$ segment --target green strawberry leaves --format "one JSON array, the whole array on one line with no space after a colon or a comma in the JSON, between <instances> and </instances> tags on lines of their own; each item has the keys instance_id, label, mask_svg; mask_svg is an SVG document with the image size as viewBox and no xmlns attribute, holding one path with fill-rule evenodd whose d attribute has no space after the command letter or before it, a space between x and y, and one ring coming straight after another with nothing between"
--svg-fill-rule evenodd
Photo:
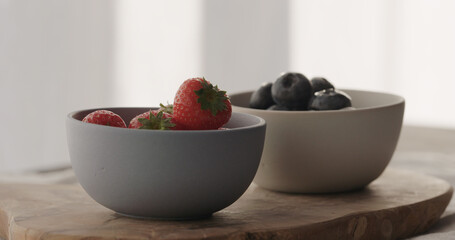
<instances>
[{"instance_id":1,"label":"green strawberry leaves","mask_svg":"<svg viewBox=\"0 0 455 240\"><path fill-rule=\"evenodd\" d=\"M229 98L226 95L226 91L219 90L217 86L213 86L210 82L209 84L204 78L200 81L202 88L194 91L198 98L197 102L201 104L201 110L209 110L213 116L216 116L218 112L225 111L227 108L225 101Z\"/></svg>"},{"instance_id":2,"label":"green strawberry leaves","mask_svg":"<svg viewBox=\"0 0 455 240\"><path fill-rule=\"evenodd\" d=\"M165 118L163 114L164 114L163 111L159 111L155 116L151 110L149 116L150 119L146 118L139 118L138 120L142 125L139 129L163 130L168 130L175 126L175 124L171 122L171 118Z\"/></svg>"},{"instance_id":3,"label":"green strawberry leaves","mask_svg":"<svg viewBox=\"0 0 455 240\"><path fill-rule=\"evenodd\" d=\"M163 111L164 112L172 115L173 113L173 104L169 104L169 103L166 105L165 105L161 103L160 102L160 106L159 111Z\"/></svg>"}]
</instances>

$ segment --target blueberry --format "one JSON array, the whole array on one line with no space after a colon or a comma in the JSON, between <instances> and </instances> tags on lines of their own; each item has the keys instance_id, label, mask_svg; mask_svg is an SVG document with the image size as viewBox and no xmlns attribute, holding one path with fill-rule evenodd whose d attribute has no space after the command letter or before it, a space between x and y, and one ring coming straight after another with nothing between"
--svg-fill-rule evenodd
<instances>
[{"instance_id":1,"label":"blueberry","mask_svg":"<svg viewBox=\"0 0 455 240\"><path fill-rule=\"evenodd\" d=\"M260 88L253 92L250 99L249 106L251 108L262 109L266 109L275 104L272 97L271 92L272 83L263 83Z\"/></svg>"},{"instance_id":2,"label":"blueberry","mask_svg":"<svg viewBox=\"0 0 455 240\"><path fill-rule=\"evenodd\" d=\"M310 80L313 88L313 91L314 93L317 92L327 89L334 88L334 86L326 79L322 77L315 77Z\"/></svg>"},{"instance_id":3,"label":"blueberry","mask_svg":"<svg viewBox=\"0 0 455 240\"><path fill-rule=\"evenodd\" d=\"M336 110L344 108L351 107L352 106L351 102L351 98L345 93L339 90L331 89L327 89L314 93L314 95L310 102L309 109L314 110Z\"/></svg>"},{"instance_id":4,"label":"blueberry","mask_svg":"<svg viewBox=\"0 0 455 240\"><path fill-rule=\"evenodd\" d=\"M288 72L280 76L273 84L271 89L272 97L276 104L282 106L295 110L306 110L308 106L309 101L312 95L312 87L310 81L303 75L299 73Z\"/></svg>"},{"instance_id":5,"label":"blueberry","mask_svg":"<svg viewBox=\"0 0 455 240\"><path fill-rule=\"evenodd\" d=\"M285 106L275 104L275 105L270 106L267 110L277 110L286 111L290 111L293 110Z\"/></svg>"}]
</instances>

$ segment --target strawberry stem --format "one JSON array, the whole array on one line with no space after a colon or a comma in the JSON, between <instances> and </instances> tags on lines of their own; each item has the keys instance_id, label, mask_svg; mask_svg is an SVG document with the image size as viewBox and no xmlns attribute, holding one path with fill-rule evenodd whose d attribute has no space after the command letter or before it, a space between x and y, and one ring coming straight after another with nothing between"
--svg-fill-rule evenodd
<instances>
[{"instance_id":1,"label":"strawberry stem","mask_svg":"<svg viewBox=\"0 0 455 240\"><path fill-rule=\"evenodd\" d=\"M227 106L225 102L228 98L226 95L226 91L219 90L217 86L213 86L210 82L209 84L204 78L200 80L202 88L194 91L199 98L198 98L197 102L201 104L201 110L209 110L214 117L217 113L227 109Z\"/></svg>"},{"instance_id":2,"label":"strawberry stem","mask_svg":"<svg viewBox=\"0 0 455 240\"><path fill-rule=\"evenodd\" d=\"M166 105L165 105L161 103L160 102L160 106L159 111L162 111L172 115L173 113L173 104L169 104L169 103Z\"/></svg>"},{"instance_id":3,"label":"strawberry stem","mask_svg":"<svg viewBox=\"0 0 455 240\"><path fill-rule=\"evenodd\" d=\"M150 111L149 118L139 118L138 120L142 125L139 129L163 130L168 130L175 126L175 124L171 122L171 118L165 118L163 114L163 111L159 111L155 116L152 111Z\"/></svg>"}]
</instances>

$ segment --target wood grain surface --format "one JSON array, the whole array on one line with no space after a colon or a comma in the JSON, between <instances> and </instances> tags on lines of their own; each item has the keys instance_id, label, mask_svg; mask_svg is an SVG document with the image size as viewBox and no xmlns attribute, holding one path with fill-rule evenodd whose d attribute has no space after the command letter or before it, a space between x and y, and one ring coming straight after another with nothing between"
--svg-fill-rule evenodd
<instances>
[{"instance_id":1,"label":"wood grain surface","mask_svg":"<svg viewBox=\"0 0 455 240\"><path fill-rule=\"evenodd\" d=\"M0 239L16 240L25 239L242 239L396 239L408 237L425 231L438 220L452 197L453 187L444 180L420 174L400 170L388 169L381 177L363 190L345 193L320 195L287 194L268 191L252 185L242 197L232 205L209 218L189 221L165 221L142 219L135 219L121 216L97 204L77 185L0 184Z\"/></svg>"}]
</instances>

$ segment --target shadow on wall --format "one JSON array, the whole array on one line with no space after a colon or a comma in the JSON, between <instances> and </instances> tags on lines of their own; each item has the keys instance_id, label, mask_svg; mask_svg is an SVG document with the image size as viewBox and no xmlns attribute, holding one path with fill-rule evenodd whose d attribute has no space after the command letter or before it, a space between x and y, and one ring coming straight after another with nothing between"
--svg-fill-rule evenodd
<instances>
[{"instance_id":1,"label":"shadow on wall","mask_svg":"<svg viewBox=\"0 0 455 240\"><path fill-rule=\"evenodd\" d=\"M263 82L274 81L281 72L289 70L290 57L289 52L290 48L289 29L290 25L289 6L289 0L269 0L263 1L259 0L249 1L235 0L229 1L207 0L204 6L204 35L203 44L204 48L203 63L203 71L208 79L215 79L230 93L255 89Z\"/></svg>"}]
</instances>

